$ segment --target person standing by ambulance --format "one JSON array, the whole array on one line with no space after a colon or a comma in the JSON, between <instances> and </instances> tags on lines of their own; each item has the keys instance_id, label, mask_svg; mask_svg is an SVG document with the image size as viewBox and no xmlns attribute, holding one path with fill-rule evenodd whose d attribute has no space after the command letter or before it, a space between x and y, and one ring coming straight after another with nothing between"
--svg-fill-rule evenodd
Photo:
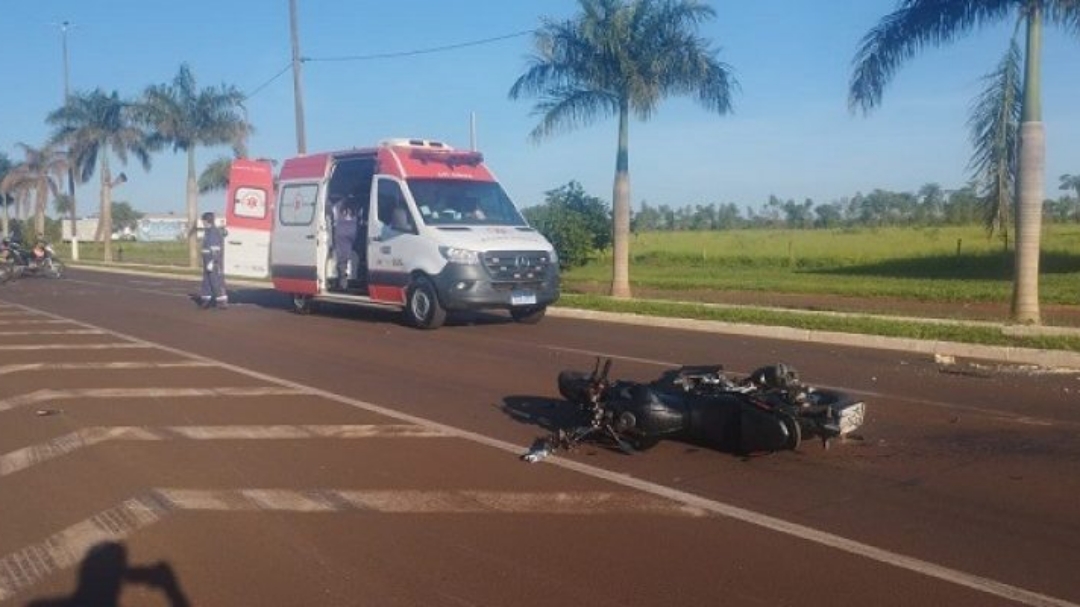
<instances>
[{"instance_id":1,"label":"person standing by ambulance","mask_svg":"<svg viewBox=\"0 0 1080 607\"><path fill-rule=\"evenodd\" d=\"M199 304L202 309L208 309L213 305L220 309L227 309L228 300L223 271L224 232L216 226L214 213L206 212L201 217L204 227L204 231L201 250L203 269L203 278L201 287Z\"/></svg>"}]
</instances>

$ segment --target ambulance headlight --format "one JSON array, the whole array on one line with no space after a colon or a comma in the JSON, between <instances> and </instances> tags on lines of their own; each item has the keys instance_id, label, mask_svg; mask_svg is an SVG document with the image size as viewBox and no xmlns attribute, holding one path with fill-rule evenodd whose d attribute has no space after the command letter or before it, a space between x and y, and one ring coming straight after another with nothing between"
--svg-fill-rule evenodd
<instances>
[{"instance_id":1,"label":"ambulance headlight","mask_svg":"<svg viewBox=\"0 0 1080 607\"><path fill-rule=\"evenodd\" d=\"M480 262L480 256L479 252L473 250L454 247L443 246L439 248L441 254L448 262L466 265L478 265Z\"/></svg>"}]
</instances>

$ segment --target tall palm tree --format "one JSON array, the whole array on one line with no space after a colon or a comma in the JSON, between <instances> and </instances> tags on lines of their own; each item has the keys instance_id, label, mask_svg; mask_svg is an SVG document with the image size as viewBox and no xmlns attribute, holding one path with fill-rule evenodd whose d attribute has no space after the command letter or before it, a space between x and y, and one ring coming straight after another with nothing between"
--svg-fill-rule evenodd
<instances>
[{"instance_id":1,"label":"tall palm tree","mask_svg":"<svg viewBox=\"0 0 1080 607\"><path fill-rule=\"evenodd\" d=\"M199 89L190 68L184 63L171 83L151 86L145 90L138 118L152 130L151 142L158 146L171 145L174 151L187 152L186 208L189 227L189 265L196 268L199 256L195 227L197 223L198 210L197 201L198 192L195 151L197 146L231 145L237 155L245 155L247 139L253 130L244 115L244 95L233 86L210 87Z\"/></svg>"},{"instance_id":2,"label":"tall palm tree","mask_svg":"<svg viewBox=\"0 0 1080 607\"><path fill-rule=\"evenodd\" d=\"M100 88L91 92L73 95L64 106L48 115L47 122L55 127L53 141L69 148L77 180L86 183L97 170L100 180L99 235L104 244L104 261L112 262L112 188L114 184L110 164L110 156L115 156L125 166L130 155L136 157L147 171L151 165L145 132L133 123L132 104L120 99L118 92L106 93Z\"/></svg>"},{"instance_id":3,"label":"tall palm tree","mask_svg":"<svg viewBox=\"0 0 1080 607\"><path fill-rule=\"evenodd\" d=\"M630 298L629 253L630 196L628 126L631 113L643 121L653 116L661 100L672 95L694 95L705 108L723 115L731 111L731 94L737 86L729 66L716 59L716 51L695 33L698 24L716 14L711 7L697 0L580 0L581 14L569 21L545 20L534 36L535 53L530 59L528 69L512 86L509 95L513 100L525 95L540 97L533 110L542 119L529 135L537 142L559 131L577 127L603 117L618 117L618 137L613 194L613 273L611 295L621 298Z\"/></svg>"},{"instance_id":4,"label":"tall palm tree","mask_svg":"<svg viewBox=\"0 0 1080 607\"><path fill-rule=\"evenodd\" d=\"M1080 30L1080 3L1075 0L900 0L898 6L863 37L854 60L854 69L849 90L849 107L867 112L880 104L884 89L902 63L926 47L944 45L978 28L993 25L1009 19L1016 19L1024 25L1026 40L1024 56L1023 105L1019 139L1017 234L1012 316L1018 322L1036 324L1040 322L1038 287L1041 221L1045 173L1045 137L1041 106L1041 53L1043 25L1058 25L1072 34Z\"/></svg>"},{"instance_id":5,"label":"tall palm tree","mask_svg":"<svg viewBox=\"0 0 1080 607\"><path fill-rule=\"evenodd\" d=\"M984 205L984 223L991 236L996 229L1007 244L1014 203L1019 149L1018 143L1022 106L1022 54L1014 37L1007 52L993 72L984 77L985 87L974 103L968 122L974 153L969 165Z\"/></svg>"},{"instance_id":6,"label":"tall palm tree","mask_svg":"<svg viewBox=\"0 0 1080 607\"><path fill-rule=\"evenodd\" d=\"M38 149L22 142L17 144L24 154L24 160L11 168L0 182L0 191L5 197L11 193L22 194L27 197L32 191L34 195L34 235L44 233L45 215L49 195L57 196L59 192L59 183L67 169L67 157L60 149L53 145L47 144Z\"/></svg>"}]
</instances>

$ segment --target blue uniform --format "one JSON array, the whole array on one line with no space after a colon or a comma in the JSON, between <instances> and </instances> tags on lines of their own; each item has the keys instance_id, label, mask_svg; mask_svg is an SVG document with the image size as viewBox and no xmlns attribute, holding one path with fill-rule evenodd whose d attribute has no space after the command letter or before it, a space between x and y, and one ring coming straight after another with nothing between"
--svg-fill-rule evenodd
<instances>
[{"instance_id":1,"label":"blue uniform","mask_svg":"<svg viewBox=\"0 0 1080 607\"><path fill-rule=\"evenodd\" d=\"M200 293L201 305L208 308L212 302L220 308L226 307L228 301L223 270L223 258L224 236L222 230L215 226L210 226L205 228L201 251L203 268L203 278Z\"/></svg>"}]
</instances>

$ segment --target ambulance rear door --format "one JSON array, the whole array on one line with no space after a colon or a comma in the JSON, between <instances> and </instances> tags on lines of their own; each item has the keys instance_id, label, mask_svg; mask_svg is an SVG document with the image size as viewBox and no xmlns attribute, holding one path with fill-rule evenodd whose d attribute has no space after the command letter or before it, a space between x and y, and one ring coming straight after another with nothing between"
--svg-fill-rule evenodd
<instances>
[{"instance_id":1,"label":"ambulance rear door","mask_svg":"<svg viewBox=\"0 0 1080 607\"><path fill-rule=\"evenodd\" d=\"M273 170L270 162L261 160L236 159L230 167L225 216L227 235L225 239L224 272L230 276L253 278L269 278L269 249L273 219Z\"/></svg>"}]
</instances>

